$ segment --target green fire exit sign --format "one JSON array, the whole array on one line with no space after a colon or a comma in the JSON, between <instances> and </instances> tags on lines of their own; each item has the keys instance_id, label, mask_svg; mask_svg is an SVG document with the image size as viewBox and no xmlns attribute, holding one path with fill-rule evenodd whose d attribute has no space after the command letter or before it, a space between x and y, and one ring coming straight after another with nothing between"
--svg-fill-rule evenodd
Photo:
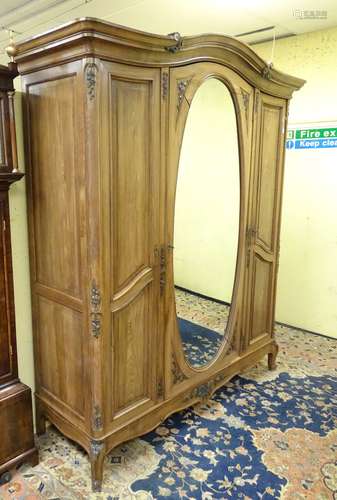
<instances>
[{"instance_id":1,"label":"green fire exit sign","mask_svg":"<svg viewBox=\"0 0 337 500\"><path fill-rule=\"evenodd\" d=\"M337 128L319 128L315 129L304 129L288 130L287 139L307 139L330 138L337 138Z\"/></svg>"},{"instance_id":2,"label":"green fire exit sign","mask_svg":"<svg viewBox=\"0 0 337 500\"><path fill-rule=\"evenodd\" d=\"M286 149L314 149L337 148L337 127L328 127L324 128L303 128L289 129L287 132Z\"/></svg>"}]
</instances>

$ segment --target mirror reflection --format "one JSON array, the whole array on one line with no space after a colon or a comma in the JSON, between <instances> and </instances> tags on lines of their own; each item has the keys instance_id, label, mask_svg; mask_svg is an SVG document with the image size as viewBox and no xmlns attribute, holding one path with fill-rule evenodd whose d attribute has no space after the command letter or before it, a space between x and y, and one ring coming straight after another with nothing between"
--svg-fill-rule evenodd
<instances>
[{"instance_id":1,"label":"mirror reflection","mask_svg":"<svg viewBox=\"0 0 337 500\"><path fill-rule=\"evenodd\" d=\"M214 78L204 81L197 91L192 101L186 123L181 150L176 191L174 234L174 277L177 320L186 359L191 366L199 368L212 361L224 340L231 306L236 266L239 224L240 183L238 142L235 109L229 90L221 81Z\"/></svg>"}]
</instances>

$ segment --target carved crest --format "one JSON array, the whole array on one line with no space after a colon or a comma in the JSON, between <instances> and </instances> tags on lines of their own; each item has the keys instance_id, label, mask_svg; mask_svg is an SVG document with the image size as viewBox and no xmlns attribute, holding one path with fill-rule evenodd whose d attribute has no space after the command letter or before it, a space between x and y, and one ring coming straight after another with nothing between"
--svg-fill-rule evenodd
<instances>
[{"instance_id":1,"label":"carved crest","mask_svg":"<svg viewBox=\"0 0 337 500\"><path fill-rule=\"evenodd\" d=\"M166 98L168 94L169 76L168 72L164 71L162 75L162 94L163 98Z\"/></svg>"},{"instance_id":2,"label":"carved crest","mask_svg":"<svg viewBox=\"0 0 337 500\"><path fill-rule=\"evenodd\" d=\"M168 51L172 53L176 53L177 51L181 50L182 46L182 38L180 33L178 32L168 33L168 37L172 38L175 42L175 44L173 45L171 45L165 48Z\"/></svg>"},{"instance_id":3,"label":"carved crest","mask_svg":"<svg viewBox=\"0 0 337 500\"><path fill-rule=\"evenodd\" d=\"M262 76L267 79L270 80L271 78L271 70L273 66L272 63L269 63L265 65L261 72Z\"/></svg>"},{"instance_id":4,"label":"carved crest","mask_svg":"<svg viewBox=\"0 0 337 500\"><path fill-rule=\"evenodd\" d=\"M87 94L90 101L91 101L95 98L96 90L96 77L98 70L98 69L96 64L91 62L86 65L85 74L87 89Z\"/></svg>"},{"instance_id":5,"label":"carved crest","mask_svg":"<svg viewBox=\"0 0 337 500\"><path fill-rule=\"evenodd\" d=\"M94 431L98 431L102 430L103 426L103 423L101 410L99 406L95 404L94 409L92 424L92 428Z\"/></svg>"},{"instance_id":6,"label":"carved crest","mask_svg":"<svg viewBox=\"0 0 337 500\"><path fill-rule=\"evenodd\" d=\"M227 378L224 374L219 374L213 379L192 389L192 391L185 396L184 401L188 402L187 401L195 399L200 399L203 401L209 399L219 383L219 382L223 381Z\"/></svg>"},{"instance_id":7,"label":"carved crest","mask_svg":"<svg viewBox=\"0 0 337 500\"><path fill-rule=\"evenodd\" d=\"M164 394L164 388L163 381L161 378L158 383L157 390L157 394L158 398L162 398Z\"/></svg>"},{"instance_id":8,"label":"carved crest","mask_svg":"<svg viewBox=\"0 0 337 500\"><path fill-rule=\"evenodd\" d=\"M190 82L190 80L178 80L177 85L178 94L177 97L177 109L179 113L179 111L181 107L183 99L184 99L186 90Z\"/></svg>"},{"instance_id":9,"label":"carved crest","mask_svg":"<svg viewBox=\"0 0 337 500\"><path fill-rule=\"evenodd\" d=\"M100 291L98 287L97 286L95 281L94 280L92 284L91 295L91 303L93 307L96 307L100 305L101 299Z\"/></svg>"},{"instance_id":10,"label":"carved crest","mask_svg":"<svg viewBox=\"0 0 337 500\"><path fill-rule=\"evenodd\" d=\"M92 284L90 296L91 306L91 327L92 335L96 338L100 337L101 329L101 309L100 311L101 303L101 297L100 290L95 281L93 281Z\"/></svg>"},{"instance_id":11,"label":"carved crest","mask_svg":"<svg viewBox=\"0 0 337 500\"><path fill-rule=\"evenodd\" d=\"M183 382L187 378L183 372L181 370L179 366L175 356L173 352L172 353L172 360L171 371L173 380L173 384L175 384Z\"/></svg>"},{"instance_id":12,"label":"carved crest","mask_svg":"<svg viewBox=\"0 0 337 500\"><path fill-rule=\"evenodd\" d=\"M243 89L241 87L241 94L244 106L245 112L246 123L248 127L249 110L250 94Z\"/></svg>"},{"instance_id":13,"label":"carved crest","mask_svg":"<svg viewBox=\"0 0 337 500\"><path fill-rule=\"evenodd\" d=\"M93 440L91 441L90 450L91 454L95 460L96 459L97 459L101 452L102 452L104 445L102 441Z\"/></svg>"},{"instance_id":14,"label":"carved crest","mask_svg":"<svg viewBox=\"0 0 337 500\"><path fill-rule=\"evenodd\" d=\"M227 347L225 354L226 355L228 355L235 351L235 342L234 335L233 335L228 344Z\"/></svg>"},{"instance_id":15,"label":"carved crest","mask_svg":"<svg viewBox=\"0 0 337 500\"><path fill-rule=\"evenodd\" d=\"M92 333L95 338L98 338L100 334L101 326L101 321L100 319L96 314L95 317L92 317L91 322Z\"/></svg>"}]
</instances>

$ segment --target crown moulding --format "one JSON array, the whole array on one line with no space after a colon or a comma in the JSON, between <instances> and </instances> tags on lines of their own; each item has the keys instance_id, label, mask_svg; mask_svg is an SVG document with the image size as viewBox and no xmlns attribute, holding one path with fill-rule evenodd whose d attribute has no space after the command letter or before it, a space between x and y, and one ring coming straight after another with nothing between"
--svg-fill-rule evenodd
<instances>
[{"instance_id":1,"label":"crown moulding","mask_svg":"<svg viewBox=\"0 0 337 500\"><path fill-rule=\"evenodd\" d=\"M236 68L246 80L268 93L284 97L291 97L293 91L301 88L305 81L276 70L262 59L246 44L232 37L214 34L182 37L177 33L165 36L148 33L129 28L92 18L80 18L44 33L22 41L11 47L11 54L18 66L19 73L24 74L55 65L54 53L58 54L57 60L59 65L60 58L65 62L91 57L112 61L160 67L165 66L176 66L203 61L211 61L231 67Z\"/></svg>"}]
</instances>

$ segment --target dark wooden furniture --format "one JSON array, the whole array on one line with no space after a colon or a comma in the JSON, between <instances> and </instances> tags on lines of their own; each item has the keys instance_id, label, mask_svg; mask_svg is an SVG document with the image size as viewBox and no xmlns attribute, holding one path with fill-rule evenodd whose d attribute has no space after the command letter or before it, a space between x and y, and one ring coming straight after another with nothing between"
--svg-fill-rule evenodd
<instances>
[{"instance_id":1,"label":"dark wooden furniture","mask_svg":"<svg viewBox=\"0 0 337 500\"><path fill-rule=\"evenodd\" d=\"M303 86L304 81L275 71L247 46L232 38L216 35L189 37L152 35L93 19L80 19L18 44L13 50L23 82L25 99L30 252L35 344L37 426L40 433L44 431L46 418L68 436L82 445L90 455L94 490L101 487L104 456L116 445L152 429L170 414L211 395L214 390L236 374L268 354L270 368L274 367L277 348L273 335L274 308L279 247L279 234L285 134L288 104L293 92ZM175 190L180 146L190 102L202 81L210 77L220 79L230 90L236 108L239 136L241 192L239 244L234 293L227 335L216 358L203 369L194 369L185 361L175 313L172 248Z\"/></svg>"},{"instance_id":2,"label":"dark wooden furniture","mask_svg":"<svg viewBox=\"0 0 337 500\"><path fill-rule=\"evenodd\" d=\"M5 478L9 469L23 462L30 462L35 465L38 461L38 454L34 444L31 393L30 388L20 382L18 377L13 286L11 247L9 207L8 192L11 184L22 178L23 174L18 171L13 100L14 93L13 84L13 79L17 74L12 64L9 68L0 65L0 229L1 233L0 244L0 428L1 432L0 445L0 477Z\"/></svg>"}]
</instances>

